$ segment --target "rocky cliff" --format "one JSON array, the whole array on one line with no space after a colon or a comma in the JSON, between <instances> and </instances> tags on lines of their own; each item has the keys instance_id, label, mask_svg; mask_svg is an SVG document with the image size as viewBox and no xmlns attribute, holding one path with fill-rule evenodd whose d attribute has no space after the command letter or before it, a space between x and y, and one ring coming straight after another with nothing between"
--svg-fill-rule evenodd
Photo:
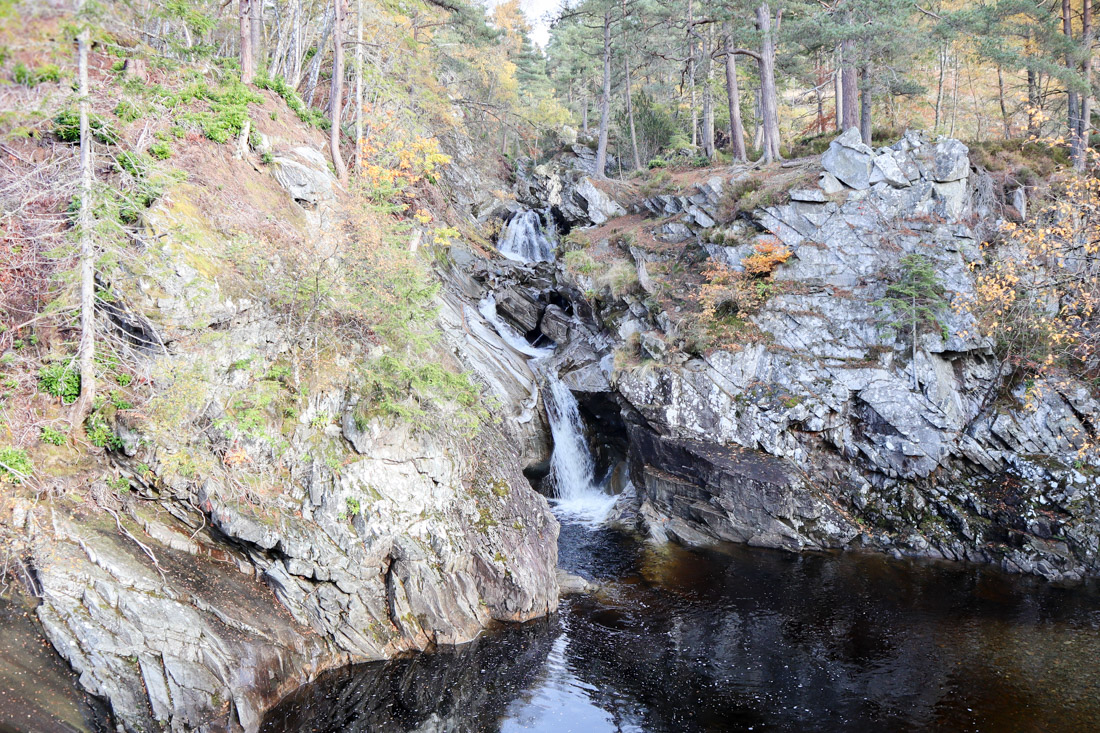
<instances>
[{"instance_id":1,"label":"rocky cliff","mask_svg":"<svg viewBox=\"0 0 1100 733\"><path fill-rule=\"evenodd\" d=\"M531 370L491 329L470 333L461 326L476 306L457 285L433 298L426 326L447 334L403 362L401 348L353 318L309 308L320 298L360 297L342 276L365 262L347 260L357 238L375 236L378 218L363 214L333 179L314 132L259 122L258 143L269 162L264 169L223 149L197 146L176 163L203 172L173 186L144 214L124 259L100 284L108 372L133 388L111 392L94 413L106 451L88 460L59 447L50 463L78 473L43 487L51 501L15 498L11 526L18 533L28 591L39 598L36 614L48 639L77 673L84 689L106 702L124 730L256 730L264 712L290 691L327 668L473 640L489 625L544 616L557 608L557 522L521 473L517 455L544 462L547 449ZM377 407L404 369L440 395L403 415ZM323 286L302 298L302 270L293 267L297 255ZM502 406L495 415L470 403L470 385L483 403ZM410 278L392 287L422 287Z\"/></svg>"},{"instance_id":2,"label":"rocky cliff","mask_svg":"<svg viewBox=\"0 0 1100 733\"><path fill-rule=\"evenodd\" d=\"M1077 449L1097 428L1100 404L1085 384L1061 379L1008 385L991 343L981 337L965 305L974 288L973 268L983 266L982 243L1004 211L984 173L971 167L965 144L911 133L889 147L871 150L853 130L835 139L822 157L788 162L761 185L758 173L745 168L713 170L676 190L654 194L622 187L616 195L635 200L631 217L588 216L591 182L571 170L568 160L535 169L521 180L521 197L554 207L551 217L598 227L567 239L584 244L551 288L545 275L514 274L500 309L522 331L536 330L567 345L558 364L602 436L620 434L632 482L620 500L619 520L652 536L697 544L724 540L791 549L868 547L900 554L995 562L1011 570L1068 580L1100 572L1096 467L1080 462ZM766 302L752 314L729 317L736 334L729 343L699 348L689 314L701 271L718 263L737 272L759 244L777 240L791 255L775 269ZM941 328L919 333L916 340L883 326L891 319L882 297L904 258L915 253L931 263L951 305L938 312ZM749 209L731 219L728 203L738 191L763 192Z\"/></svg>"}]
</instances>

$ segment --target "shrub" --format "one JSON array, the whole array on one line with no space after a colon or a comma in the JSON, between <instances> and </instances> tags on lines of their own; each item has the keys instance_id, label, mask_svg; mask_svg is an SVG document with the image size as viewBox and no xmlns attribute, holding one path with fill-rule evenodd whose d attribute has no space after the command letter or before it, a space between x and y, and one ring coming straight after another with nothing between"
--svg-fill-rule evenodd
<instances>
[{"instance_id":1,"label":"shrub","mask_svg":"<svg viewBox=\"0 0 1100 733\"><path fill-rule=\"evenodd\" d=\"M748 274L758 277L769 277L779 265L787 261L794 254L777 239L768 238L755 245L751 254L742 259L742 264Z\"/></svg>"},{"instance_id":2,"label":"shrub","mask_svg":"<svg viewBox=\"0 0 1100 733\"><path fill-rule=\"evenodd\" d=\"M152 144L149 149L149 154L158 160L165 160L171 157L172 153L170 144L166 141L159 141Z\"/></svg>"},{"instance_id":3,"label":"shrub","mask_svg":"<svg viewBox=\"0 0 1100 733\"><path fill-rule=\"evenodd\" d=\"M39 385L41 390L55 397L60 397L62 404L73 404L79 396L81 384L79 372L68 364L56 363L41 368L39 372Z\"/></svg>"},{"instance_id":4,"label":"shrub","mask_svg":"<svg viewBox=\"0 0 1100 733\"><path fill-rule=\"evenodd\" d=\"M142 178L146 177L150 164L149 157L143 153L130 151L124 151L117 156L116 161L118 169L128 173L136 178Z\"/></svg>"},{"instance_id":5,"label":"shrub","mask_svg":"<svg viewBox=\"0 0 1100 733\"><path fill-rule=\"evenodd\" d=\"M53 132L62 142L79 143L80 139L79 113L77 109L70 107L62 110L55 118L55 124ZM96 114L89 114L89 130L94 139L106 145L112 145L118 142L119 136L112 126Z\"/></svg>"},{"instance_id":6,"label":"shrub","mask_svg":"<svg viewBox=\"0 0 1100 733\"><path fill-rule=\"evenodd\" d=\"M647 167L650 169L661 168L666 168L668 164L663 158L658 157L650 160Z\"/></svg>"},{"instance_id":7,"label":"shrub","mask_svg":"<svg viewBox=\"0 0 1100 733\"><path fill-rule=\"evenodd\" d=\"M33 72L22 62L18 62L14 67L13 72L13 79L16 84L27 86L34 86L36 82Z\"/></svg>"},{"instance_id":8,"label":"shrub","mask_svg":"<svg viewBox=\"0 0 1100 733\"><path fill-rule=\"evenodd\" d=\"M64 445L67 439L65 432L59 430L47 425L48 426L42 426L39 439L43 442L57 446Z\"/></svg>"},{"instance_id":9,"label":"shrub","mask_svg":"<svg viewBox=\"0 0 1100 733\"><path fill-rule=\"evenodd\" d=\"M90 443L97 447L116 450L122 448L122 442L115 433L102 415L98 412L93 412L85 422L85 432Z\"/></svg>"},{"instance_id":10,"label":"shrub","mask_svg":"<svg viewBox=\"0 0 1100 733\"><path fill-rule=\"evenodd\" d=\"M127 99L123 99L118 102L113 111L116 117L125 123L133 122L145 115L145 111L140 107Z\"/></svg>"},{"instance_id":11,"label":"shrub","mask_svg":"<svg viewBox=\"0 0 1100 733\"><path fill-rule=\"evenodd\" d=\"M39 66L32 70L23 63L19 62L15 66L13 70L13 79L16 84L32 87L45 82L59 82L62 76L60 67L55 64L46 64Z\"/></svg>"},{"instance_id":12,"label":"shrub","mask_svg":"<svg viewBox=\"0 0 1100 733\"><path fill-rule=\"evenodd\" d=\"M358 516L361 512L361 505L359 499L352 497L347 497L346 499L347 515L352 517Z\"/></svg>"},{"instance_id":13,"label":"shrub","mask_svg":"<svg viewBox=\"0 0 1100 733\"><path fill-rule=\"evenodd\" d=\"M25 450L12 447L0 448L0 483L19 483L34 473L34 465Z\"/></svg>"}]
</instances>

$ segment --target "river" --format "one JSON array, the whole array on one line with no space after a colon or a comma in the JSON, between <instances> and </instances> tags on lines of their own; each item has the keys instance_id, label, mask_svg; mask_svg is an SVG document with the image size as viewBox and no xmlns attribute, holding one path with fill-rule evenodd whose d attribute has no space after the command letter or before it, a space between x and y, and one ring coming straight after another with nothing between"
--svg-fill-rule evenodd
<instances>
[{"instance_id":1,"label":"river","mask_svg":"<svg viewBox=\"0 0 1100 733\"><path fill-rule=\"evenodd\" d=\"M562 566L603 583L599 593L565 599L555 618L492 633L465 647L386 663L362 665L330 673L290 696L268 716L264 731L646 731L1100 731L1100 593L1095 586L1057 587L1035 578L1006 575L986 567L942 562L896 560L869 553L795 554L737 546L718 551L649 546L615 531L573 522L564 525L560 542Z\"/></svg>"},{"instance_id":2,"label":"river","mask_svg":"<svg viewBox=\"0 0 1100 733\"><path fill-rule=\"evenodd\" d=\"M601 524L612 500L600 485L574 397L550 372L543 392L555 445L549 484L557 496L550 501L562 524L558 561L564 569L598 583L598 592L564 598L558 613L547 620L496 630L465 646L405 659L335 670L293 693L267 716L263 731L541 731L552 733L619 731L976 731L1015 732L1100 731L1100 584L1060 587L1036 578L1007 575L985 565L894 559L872 553L794 553L738 546L702 550L669 545L655 546ZM528 348L538 363L549 350ZM496 316L492 304L482 304L485 317ZM502 336L516 342L521 337L504 329Z\"/></svg>"}]
</instances>

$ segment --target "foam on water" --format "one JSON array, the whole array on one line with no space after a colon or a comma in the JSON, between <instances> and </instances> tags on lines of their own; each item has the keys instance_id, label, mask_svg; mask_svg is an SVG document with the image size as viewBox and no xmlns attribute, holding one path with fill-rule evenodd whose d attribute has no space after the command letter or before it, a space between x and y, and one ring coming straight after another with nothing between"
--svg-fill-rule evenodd
<instances>
[{"instance_id":1,"label":"foam on water","mask_svg":"<svg viewBox=\"0 0 1100 733\"><path fill-rule=\"evenodd\" d=\"M528 210L515 215L505 228L498 243L498 249L503 256L516 261L525 262L554 261L553 242L544 230L539 212Z\"/></svg>"},{"instance_id":2,"label":"foam on water","mask_svg":"<svg viewBox=\"0 0 1100 733\"><path fill-rule=\"evenodd\" d=\"M595 479L595 464L586 439L577 401L570 390L552 373L547 379L547 388L544 393L554 446L552 455L550 477L557 496L550 502L559 518L595 526L602 522L615 503L615 496L606 493Z\"/></svg>"},{"instance_id":3,"label":"foam on water","mask_svg":"<svg viewBox=\"0 0 1100 733\"><path fill-rule=\"evenodd\" d=\"M522 354L536 358L542 358L552 355L554 351L553 346L541 348L531 345L522 334L508 324L499 316L494 295L490 293L480 301L478 308L479 313L489 322L505 342L511 347Z\"/></svg>"}]
</instances>

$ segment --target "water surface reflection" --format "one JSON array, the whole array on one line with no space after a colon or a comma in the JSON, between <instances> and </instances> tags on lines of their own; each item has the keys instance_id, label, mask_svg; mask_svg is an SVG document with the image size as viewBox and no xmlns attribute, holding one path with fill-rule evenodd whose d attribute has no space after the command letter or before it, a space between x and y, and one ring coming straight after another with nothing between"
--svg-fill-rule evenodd
<instances>
[{"instance_id":1,"label":"water surface reflection","mask_svg":"<svg viewBox=\"0 0 1100 733\"><path fill-rule=\"evenodd\" d=\"M1100 594L1095 586L1065 588L972 566L895 561L872 555L798 555L741 547L719 552L675 548L651 549L615 532L566 525L560 541L562 565L605 584L602 593L566 600L557 618L488 636L460 650L340 671L298 691L269 716L265 730L485 731L770 731L805 730L1100 731Z\"/></svg>"}]
</instances>

